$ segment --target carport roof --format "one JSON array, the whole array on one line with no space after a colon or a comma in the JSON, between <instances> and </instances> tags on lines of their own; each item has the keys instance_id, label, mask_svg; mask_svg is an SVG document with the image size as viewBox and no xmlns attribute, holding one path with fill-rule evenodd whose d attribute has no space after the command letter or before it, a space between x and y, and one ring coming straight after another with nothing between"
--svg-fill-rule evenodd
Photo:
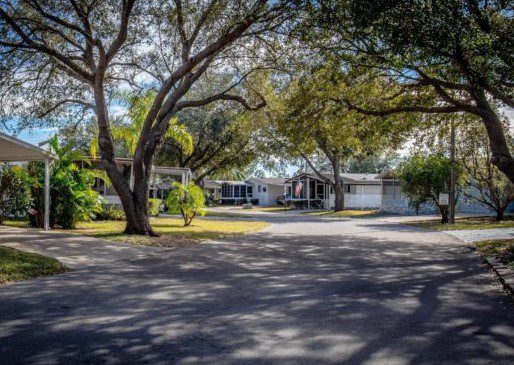
<instances>
[{"instance_id":1,"label":"carport roof","mask_svg":"<svg viewBox=\"0 0 514 365\"><path fill-rule=\"evenodd\" d=\"M0 161L4 162L17 161L31 161L44 160L53 157L51 153L45 150L16 138L0 132Z\"/></svg>"}]
</instances>

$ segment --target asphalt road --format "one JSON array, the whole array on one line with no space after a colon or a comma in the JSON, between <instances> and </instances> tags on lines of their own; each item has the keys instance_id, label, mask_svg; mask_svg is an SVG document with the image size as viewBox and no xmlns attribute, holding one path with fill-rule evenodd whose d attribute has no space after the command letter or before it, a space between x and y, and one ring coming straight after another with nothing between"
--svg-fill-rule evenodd
<instances>
[{"instance_id":1,"label":"asphalt road","mask_svg":"<svg viewBox=\"0 0 514 365\"><path fill-rule=\"evenodd\" d=\"M274 224L259 233L221 242L176 249L138 248L108 245L101 241L11 229L0 229L0 243L34 250L58 257L72 267L72 272L0 287L0 363L67 363L300 364L514 364L514 308L477 257L452 236L374 219L335 220L293 216L272 218Z\"/></svg>"}]
</instances>

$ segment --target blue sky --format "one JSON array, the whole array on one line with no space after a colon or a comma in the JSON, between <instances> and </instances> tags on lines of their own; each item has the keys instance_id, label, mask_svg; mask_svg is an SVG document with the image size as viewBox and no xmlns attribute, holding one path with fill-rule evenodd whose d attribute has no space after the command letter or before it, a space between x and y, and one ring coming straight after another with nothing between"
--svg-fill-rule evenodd
<instances>
[{"instance_id":1,"label":"blue sky","mask_svg":"<svg viewBox=\"0 0 514 365\"><path fill-rule=\"evenodd\" d=\"M22 140L37 146L41 142L48 140L51 137L57 132L57 128L42 128L35 130L27 130L23 131L18 135L16 137Z\"/></svg>"}]
</instances>

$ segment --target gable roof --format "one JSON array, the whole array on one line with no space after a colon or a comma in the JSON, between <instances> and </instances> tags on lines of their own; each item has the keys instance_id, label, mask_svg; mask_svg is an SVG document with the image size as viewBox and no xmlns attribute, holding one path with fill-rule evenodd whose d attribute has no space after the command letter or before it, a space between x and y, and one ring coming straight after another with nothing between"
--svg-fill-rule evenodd
<instances>
[{"instance_id":1,"label":"gable roof","mask_svg":"<svg viewBox=\"0 0 514 365\"><path fill-rule=\"evenodd\" d=\"M379 175L372 173L342 173L341 177L344 183L348 184L365 185L380 185L381 181ZM319 181L323 181L317 174L311 173L302 173L286 180L286 182L290 182L299 178L305 177L309 177L311 179ZM333 181L333 174L329 173L325 173L322 175L328 179L328 180Z\"/></svg>"}]
</instances>

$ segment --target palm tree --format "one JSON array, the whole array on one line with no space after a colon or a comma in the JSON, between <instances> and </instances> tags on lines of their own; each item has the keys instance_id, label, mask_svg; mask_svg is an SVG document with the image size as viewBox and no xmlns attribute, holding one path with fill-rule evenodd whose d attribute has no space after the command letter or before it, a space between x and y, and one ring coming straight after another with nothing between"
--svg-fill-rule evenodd
<instances>
[{"instance_id":1,"label":"palm tree","mask_svg":"<svg viewBox=\"0 0 514 365\"><path fill-rule=\"evenodd\" d=\"M123 141L128 152L133 156L135 152L141 131L147 114L155 97L155 92L151 91L141 96L124 96L129 105L128 117L130 121L129 123L120 123L112 128L112 135L115 140ZM185 126L178 124L178 118L173 118L170 122L170 126L165 136L174 139L182 150L185 156L192 153L194 148L193 139ZM98 135L91 140L90 153L92 157L97 157L98 149Z\"/></svg>"}]
</instances>

